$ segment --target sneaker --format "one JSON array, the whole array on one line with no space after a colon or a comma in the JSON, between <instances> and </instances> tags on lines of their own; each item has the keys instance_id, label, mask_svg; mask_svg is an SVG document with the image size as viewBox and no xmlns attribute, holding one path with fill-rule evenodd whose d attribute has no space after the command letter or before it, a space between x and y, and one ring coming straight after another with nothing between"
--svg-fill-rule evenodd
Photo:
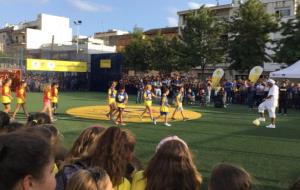
<instances>
[{"instance_id":1,"label":"sneaker","mask_svg":"<svg viewBox=\"0 0 300 190\"><path fill-rule=\"evenodd\" d=\"M10 122L13 122L17 120L13 117L11 117L10 120Z\"/></svg>"},{"instance_id":2,"label":"sneaker","mask_svg":"<svg viewBox=\"0 0 300 190\"><path fill-rule=\"evenodd\" d=\"M261 122L265 122L267 120L263 117L261 117L257 119Z\"/></svg>"},{"instance_id":3,"label":"sneaker","mask_svg":"<svg viewBox=\"0 0 300 190\"><path fill-rule=\"evenodd\" d=\"M126 124L124 123L119 124L122 126L126 126Z\"/></svg>"},{"instance_id":4,"label":"sneaker","mask_svg":"<svg viewBox=\"0 0 300 190\"><path fill-rule=\"evenodd\" d=\"M156 119L153 119L153 124L156 125L157 123Z\"/></svg>"},{"instance_id":5,"label":"sneaker","mask_svg":"<svg viewBox=\"0 0 300 190\"><path fill-rule=\"evenodd\" d=\"M166 123L163 125L170 127L171 125L172 124Z\"/></svg>"},{"instance_id":6,"label":"sneaker","mask_svg":"<svg viewBox=\"0 0 300 190\"><path fill-rule=\"evenodd\" d=\"M52 118L51 120L52 122L56 122L58 120L56 118Z\"/></svg>"},{"instance_id":7,"label":"sneaker","mask_svg":"<svg viewBox=\"0 0 300 190\"><path fill-rule=\"evenodd\" d=\"M276 126L272 124L271 124L267 126L265 127L267 128L276 128Z\"/></svg>"}]
</instances>

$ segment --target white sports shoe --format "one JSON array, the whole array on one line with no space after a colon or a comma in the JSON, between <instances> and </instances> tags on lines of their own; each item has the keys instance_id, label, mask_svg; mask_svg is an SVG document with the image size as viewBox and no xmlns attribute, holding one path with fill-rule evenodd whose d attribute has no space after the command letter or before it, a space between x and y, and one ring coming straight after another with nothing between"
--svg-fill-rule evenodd
<instances>
[{"instance_id":1,"label":"white sports shoe","mask_svg":"<svg viewBox=\"0 0 300 190\"><path fill-rule=\"evenodd\" d=\"M261 117L257 119L261 122L265 122L267 120L263 117Z\"/></svg>"},{"instance_id":2,"label":"white sports shoe","mask_svg":"<svg viewBox=\"0 0 300 190\"><path fill-rule=\"evenodd\" d=\"M165 127L166 126L170 127L172 125L168 123L165 123Z\"/></svg>"},{"instance_id":3,"label":"white sports shoe","mask_svg":"<svg viewBox=\"0 0 300 190\"><path fill-rule=\"evenodd\" d=\"M267 126L265 127L267 128L276 128L276 126L272 124L271 124Z\"/></svg>"},{"instance_id":4,"label":"white sports shoe","mask_svg":"<svg viewBox=\"0 0 300 190\"><path fill-rule=\"evenodd\" d=\"M157 123L156 119L153 119L153 124L156 125Z\"/></svg>"}]
</instances>

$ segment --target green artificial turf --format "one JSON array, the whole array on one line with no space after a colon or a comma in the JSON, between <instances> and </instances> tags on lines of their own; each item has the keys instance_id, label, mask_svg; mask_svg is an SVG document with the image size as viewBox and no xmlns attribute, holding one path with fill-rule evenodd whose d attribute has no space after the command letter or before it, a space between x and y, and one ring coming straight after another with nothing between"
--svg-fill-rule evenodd
<instances>
[{"instance_id":1,"label":"green artificial turf","mask_svg":"<svg viewBox=\"0 0 300 190\"><path fill-rule=\"evenodd\" d=\"M211 169L216 163L223 162L228 162L243 166L254 177L255 185L255 189L268 190L279 190L288 189L288 187L300 174L300 111L291 110L287 116L278 116L277 129L267 129L263 127L256 128L252 126L252 122L257 116L256 111L251 111L245 106L238 105L230 106L226 109L220 109L211 107L201 108L196 105L184 107L202 113L202 118L195 120L184 122L176 122L172 123L172 127L167 127L162 125L154 126L149 123L130 123L125 127L131 130L135 135L137 140L136 151L136 155L146 164L154 152L156 144L164 137L170 135L177 135L187 141L194 155L195 162L199 170L204 177L204 184L201 189L207 189L207 182ZM74 141L83 129L89 126L98 124L106 126L112 126L110 122L78 118L64 114L67 109L74 107L105 104L105 95L100 93L60 93L58 121L55 124L63 134L65 146L70 147ZM29 93L28 102L28 107L31 112L35 112L42 109L42 93ZM130 98L132 105L135 97L131 94ZM19 118L24 118L23 114L19 114Z\"/></svg>"}]
</instances>

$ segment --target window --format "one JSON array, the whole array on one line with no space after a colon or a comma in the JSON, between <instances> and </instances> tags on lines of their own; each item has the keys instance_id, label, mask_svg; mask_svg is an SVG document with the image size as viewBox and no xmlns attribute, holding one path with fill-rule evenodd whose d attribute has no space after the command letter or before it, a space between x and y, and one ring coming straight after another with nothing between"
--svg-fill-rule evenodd
<instances>
[{"instance_id":1,"label":"window","mask_svg":"<svg viewBox=\"0 0 300 190\"><path fill-rule=\"evenodd\" d=\"M276 14L280 16L281 17L287 17L291 16L291 10L289 9L282 9L280 10L276 10Z\"/></svg>"}]
</instances>

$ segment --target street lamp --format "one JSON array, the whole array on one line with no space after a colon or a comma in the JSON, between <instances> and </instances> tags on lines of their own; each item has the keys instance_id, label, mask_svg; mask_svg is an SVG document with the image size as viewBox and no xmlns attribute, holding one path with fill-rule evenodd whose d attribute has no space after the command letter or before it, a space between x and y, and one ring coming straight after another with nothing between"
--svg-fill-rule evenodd
<instances>
[{"instance_id":1,"label":"street lamp","mask_svg":"<svg viewBox=\"0 0 300 190\"><path fill-rule=\"evenodd\" d=\"M78 20L73 22L76 26L77 28L77 42L76 51L78 55L79 49L79 27L82 23L82 21L81 20Z\"/></svg>"}]
</instances>

